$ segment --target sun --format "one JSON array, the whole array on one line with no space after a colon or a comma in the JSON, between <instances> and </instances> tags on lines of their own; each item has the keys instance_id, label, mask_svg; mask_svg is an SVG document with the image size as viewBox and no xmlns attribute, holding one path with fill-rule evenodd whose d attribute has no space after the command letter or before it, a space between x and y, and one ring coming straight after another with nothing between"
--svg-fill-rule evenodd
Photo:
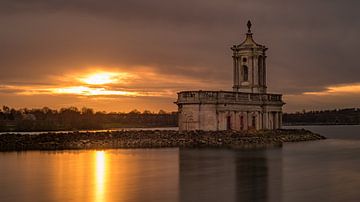
<instances>
[{"instance_id":1,"label":"sun","mask_svg":"<svg viewBox=\"0 0 360 202\"><path fill-rule=\"evenodd\" d=\"M94 71L89 74L75 75L71 76L72 79L76 79L79 83L75 83L75 85L62 86L62 87L42 89L45 93L46 91L50 92L54 94L67 94L87 96L112 96L116 95L125 96L136 96L140 95L136 92L127 91L122 88L115 88L114 86L117 84L127 84L132 77L132 75L126 72L114 72L98 71Z\"/></svg>"},{"instance_id":2,"label":"sun","mask_svg":"<svg viewBox=\"0 0 360 202\"><path fill-rule=\"evenodd\" d=\"M114 83L118 82L119 78L118 80L119 75L118 73L108 72L98 72L100 73L91 74L85 77L80 79L80 80L86 84L93 85L100 85Z\"/></svg>"},{"instance_id":3,"label":"sun","mask_svg":"<svg viewBox=\"0 0 360 202\"><path fill-rule=\"evenodd\" d=\"M68 87L51 89L51 92L58 94L72 94L88 96L104 95L129 95L127 96L133 95L137 95L137 93L136 92L132 92L116 90L108 90L104 88L100 87L96 87L78 86L74 86L72 87Z\"/></svg>"}]
</instances>

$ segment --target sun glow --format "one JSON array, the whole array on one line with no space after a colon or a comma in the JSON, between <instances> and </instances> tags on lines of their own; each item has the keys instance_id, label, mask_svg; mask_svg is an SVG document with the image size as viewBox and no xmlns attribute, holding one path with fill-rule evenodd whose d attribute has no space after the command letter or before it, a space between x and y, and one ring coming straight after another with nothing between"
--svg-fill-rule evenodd
<instances>
[{"instance_id":1,"label":"sun glow","mask_svg":"<svg viewBox=\"0 0 360 202\"><path fill-rule=\"evenodd\" d=\"M95 68L92 67L83 71L75 72L54 76L48 76L49 84L28 86L18 85L20 86L0 86L0 91L10 91L20 95L71 95L79 97L102 97L108 99L112 97L119 96L166 97L175 97L179 87L185 83L189 86L197 86L205 83L194 80L171 75L165 75L150 68L141 67L129 69L95 67Z\"/></svg>"},{"instance_id":2,"label":"sun glow","mask_svg":"<svg viewBox=\"0 0 360 202\"><path fill-rule=\"evenodd\" d=\"M82 86L74 86L76 87L71 87L57 88L52 90L53 93L58 94L73 94L89 96L104 95L136 95L136 93L135 92L131 92L116 90L108 90L104 88L93 88Z\"/></svg>"},{"instance_id":3,"label":"sun glow","mask_svg":"<svg viewBox=\"0 0 360 202\"><path fill-rule=\"evenodd\" d=\"M123 73L105 72L100 72L92 74L91 74L79 79L82 82L86 84L93 85L101 85L105 84L118 83L120 79L124 78L126 75Z\"/></svg>"}]
</instances>

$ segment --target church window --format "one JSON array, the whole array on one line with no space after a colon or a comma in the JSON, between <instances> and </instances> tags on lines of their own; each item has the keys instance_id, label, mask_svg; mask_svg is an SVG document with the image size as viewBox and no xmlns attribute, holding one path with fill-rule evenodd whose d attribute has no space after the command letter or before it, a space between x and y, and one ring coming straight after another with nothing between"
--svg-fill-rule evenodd
<instances>
[{"instance_id":1,"label":"church window","mask_svg":"<svg viewBox=\"0 0 360 202\"><path fill-rule=\"evenodd\" d=\"M243 73L242 71L243 75L243 81L248 81L248 68L245 64L242 69L243 69Z\"/></svg>"},{"instance_id":2,"label":"church window","mask_svg":"<svg viewBox=\"0 0 360 202\"><path fill-rule=\"evenodd\" d=\"M247 62L247 58L245 56L242 60L243 62Z\"/></svg>"}]
</instances>

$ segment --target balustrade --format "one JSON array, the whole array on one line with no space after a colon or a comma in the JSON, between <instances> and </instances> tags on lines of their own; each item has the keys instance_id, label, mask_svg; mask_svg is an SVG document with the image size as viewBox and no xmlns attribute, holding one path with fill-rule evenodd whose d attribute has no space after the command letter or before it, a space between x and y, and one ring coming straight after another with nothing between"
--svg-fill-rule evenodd
<instances>
[{"instance_id":1,"label":"balustrade","mask_svg":"<svg viewBox=\"0 0 360 202\"><path fill-rule=\"evenodd\" d=\"M179 103L184 102L182 103L191 102L230 102L228 103L235 102L277 102L282 101L282 95L278 94L261 94L247 93L237 92L215 91L185 91L187 92L182 92L178 93L178 101Z\"/></svg>"}]
</instances>

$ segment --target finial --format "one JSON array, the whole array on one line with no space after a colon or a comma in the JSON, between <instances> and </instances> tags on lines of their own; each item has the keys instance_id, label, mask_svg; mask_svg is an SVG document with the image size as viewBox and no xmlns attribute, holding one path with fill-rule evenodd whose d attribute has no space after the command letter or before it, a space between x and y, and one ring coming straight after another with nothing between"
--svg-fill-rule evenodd
<instances>
[{"instance_id":1,"label":"finial","mask_svg":"<svg viewBox=\"0 0 360 202\"><path fill-rule=\"evenodd\" d=\"M247 25L248 29L248 33L251 33L251 27L252 25L250 20L248 20Z\"/></svg>"}]
</instances>

